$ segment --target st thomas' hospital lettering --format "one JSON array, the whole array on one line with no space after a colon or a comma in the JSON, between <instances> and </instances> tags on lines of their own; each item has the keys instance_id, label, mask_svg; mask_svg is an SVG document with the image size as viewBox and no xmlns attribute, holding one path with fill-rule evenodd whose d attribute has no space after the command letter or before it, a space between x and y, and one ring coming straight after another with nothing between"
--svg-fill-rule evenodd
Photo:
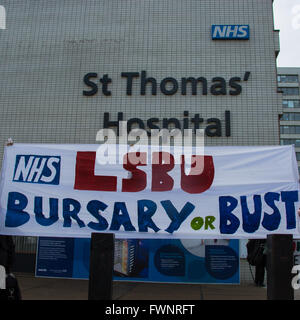
<instances>
[{"instance_id":1,"label":"st thomas' hospital lettering","mask_svg":"<svg viewBox=\"0 0 300 320\"><path fill-rule=\"evenodd\" d=\"M211 84L206 77L182 77L180 81L172 77L167 77L159 81L156 78L147 76L147 71L139 72L122 72L121 76L126 82L126 96L132 96L138 93L134 89L134 85L139 84L139 94L143 96L149 94L156 96L159 90L163 95L172 96L180 93L182 96L191 95L195 96L200 95L206 96L210 94L214 96L223 96L228 94L232 96L237 96L241 94L243 88L241 82L247 82L251 73L247 70L242 78L238 76L231 77L228 81L224 78L219 76L211 78ZM205 121L198 113L190 117L189 112L185 110L183 113L184 119L181 121L175 117L162 119L162 128L169 129L170 124L179 129L188 129L191 121L194 130L200 129L200 124L206 122L205 135L211 137L222 137L222 127L220 118L209 118ZM93 96L97 94L100 86L103 96L107 97L112 96L112 80L107 73L100 77L96 72L89 72L83 78L83 82L91 90L83 90L83 96ZM155 117L144 120L137 118L127 119L127 131L130 132L134 125L142 129L161 129L158 124L160 119ZM119 135L119 122L124 120L123 112L119 112L115 118L111 117L109 112L105 112L104 117L103 128L107 128L116 127ZM225 137L231 137L231 115L229 110L225 110L224 114L225 124ZM149 130L147 135L151 135Z\"/></svg>"}]
</instances>

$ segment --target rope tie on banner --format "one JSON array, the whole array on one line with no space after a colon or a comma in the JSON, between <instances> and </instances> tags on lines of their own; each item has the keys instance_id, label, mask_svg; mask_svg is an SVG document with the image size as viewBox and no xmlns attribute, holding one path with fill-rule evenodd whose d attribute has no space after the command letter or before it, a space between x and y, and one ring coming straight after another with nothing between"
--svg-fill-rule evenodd
<instances>
[{"instance_id":1,"label":"rope tie on banner","mask_svg":"<svg viewBox=\"0 0 300 320\"><path fill-rule=\"evenodd\" d=\"M12 138L8 138L6 144L6 146L11 146L15 143L14 142Z\"/></svg>"}]
</instances>

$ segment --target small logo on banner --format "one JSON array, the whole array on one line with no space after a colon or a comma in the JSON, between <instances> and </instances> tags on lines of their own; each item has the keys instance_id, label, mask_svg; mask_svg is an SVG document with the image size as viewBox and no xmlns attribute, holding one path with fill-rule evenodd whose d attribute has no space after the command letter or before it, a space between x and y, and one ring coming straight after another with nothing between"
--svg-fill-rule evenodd
<instances>
[{"instance_id":1,"label":"small logo on banner","mask_svg":"<svg viewBox=\"0 0 300 320\"><path fill-rule=\"evenodd\" d=\"M215 40L248 40L250 37L250 29L249 25L212 25L211 34L212 32L212 39Z\"/></svg>"},{"instance_id":2,"label":"small logo on banner","mask_svg":"<svg viewBox=\"0 0 300 320\"><path fill-rule=\"evenodd\" d=\"M58 185L60 177L60 170L61 156L31 155L16 155L16 159L14 173L13 181L20 182L30 183L45 184Z\"/></svg>"}]
</instances>

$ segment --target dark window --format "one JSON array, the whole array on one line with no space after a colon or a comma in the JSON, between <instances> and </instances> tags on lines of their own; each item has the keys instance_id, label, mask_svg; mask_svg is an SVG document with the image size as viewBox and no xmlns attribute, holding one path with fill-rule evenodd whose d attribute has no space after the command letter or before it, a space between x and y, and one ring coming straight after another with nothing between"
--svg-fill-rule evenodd
<instances>
[{"instance_id":1,"label":"dark window","mask_svg":"<svg viewBox=\"0 0 300 320\"><path fill-rule=\"evenodd\" d=\"M281 145L295 145L295 147L300 147L300 139L281 139L280 142Z\"/></svg>"},{"instance_id":2,"label":"dark window","mask_svg":"<svg viewBox=\"0 0 300 320\"><path fill-rule=\"evenodd\" d=\"M284 113L281 119L281 120L288 121L300 121L300 113Z\"/></svg>"},{"instance_id":3,"label":"dark window","mask_svg":"<svg viewBox=\"0 0 300 320\"><path fill-rule=\"evenodd\" d=\"M299 81L298 75L278 75L278 77L277 78L279 83L298 83Z\"/></svg>"},{"instance_id":4,"label":"dark window","mask_svg":"<svg viewBox=\"0 0 300 320\"><path fill-rule=\"evenodd\" d=\"M289 95L299 95L299 88L291 87L281 87L278 89L280 93L281 91L284 96Z\"/></svg>"},{"instance_id":5,"label":"dark window","mask_svg":"<svg viewBox=\"0 0 300 320\"><path fill-rule=\"evenodd\" d=\"M291 125L293 126L280 126L280 133L283 134L300 134L300 126L295 126Z\"/></svg>"}]
</instances>

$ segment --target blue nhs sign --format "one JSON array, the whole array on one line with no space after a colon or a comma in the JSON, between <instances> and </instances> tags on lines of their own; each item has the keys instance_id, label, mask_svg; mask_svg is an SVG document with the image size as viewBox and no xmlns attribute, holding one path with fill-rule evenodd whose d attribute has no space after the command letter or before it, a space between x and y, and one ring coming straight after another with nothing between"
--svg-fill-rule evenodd
<instances>
[{"instance_id":1,"label":"blue nhs sign","mask_svg":"<svg viewBox=\"0 0 300 320\"><path fill-rule=\"evenodd\" d=\"M17 182L21 182L42 184L46 184L59 185L60 176L61 156L36 155L16 155L15 167L13 181Z\"/></svg>"},{"instance_id":2,"label":"blue nhs sign","mask_svg":"<svg viewBox=\"0 0 300 320\"><path fill-rule=\"evenodd\" d=\"M212 39L215 40L248 40L250 37L250 29L249 25L212 25L211 34L212 32Z\"/></svg>"}]
</instances>

